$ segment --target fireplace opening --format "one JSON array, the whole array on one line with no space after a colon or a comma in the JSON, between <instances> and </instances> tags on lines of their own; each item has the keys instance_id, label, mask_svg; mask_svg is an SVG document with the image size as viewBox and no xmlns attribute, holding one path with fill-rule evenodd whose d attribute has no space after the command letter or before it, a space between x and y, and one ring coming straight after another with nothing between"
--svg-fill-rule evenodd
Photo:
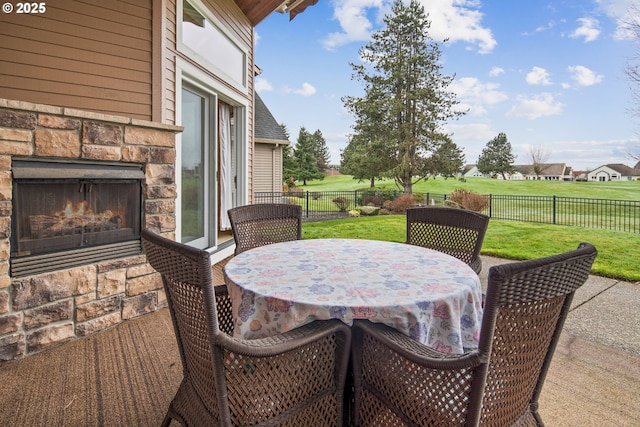
<instances>
[{"instance_id":1,"label":"fireplace opening","mask_svg":"<svg viewBox=\"0 0 640 427\"><path fill-rule=\"evenodd\" d=\"M26 161L14 161L12 166L13 172L13 208L11 250L12 276L21 276L75 266L140 253L140 234L142 219L142 180L144 176L141 168L136 166Z\"/></svg>"}]
</instances>

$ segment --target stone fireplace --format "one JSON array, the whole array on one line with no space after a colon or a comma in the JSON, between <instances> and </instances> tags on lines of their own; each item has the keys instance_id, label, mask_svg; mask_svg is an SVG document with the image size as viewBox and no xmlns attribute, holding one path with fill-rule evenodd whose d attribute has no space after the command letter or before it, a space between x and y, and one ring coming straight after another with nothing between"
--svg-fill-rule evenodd
<instances>
[{"instance_id":1,"label":"stone fireplace","mask_svg":"<svg viewBox=\"0 0 640 427\"><path fill-rule=\"evenodd\" d=\"M0 362L17 359L61 343L94 333L126 320L167 306L161 279L147 263L140 246L139 230L152 225L171 238L175 229L175 134L180 131L179 127L78 110L0 99Z\"/></svg>"}]
</instances>

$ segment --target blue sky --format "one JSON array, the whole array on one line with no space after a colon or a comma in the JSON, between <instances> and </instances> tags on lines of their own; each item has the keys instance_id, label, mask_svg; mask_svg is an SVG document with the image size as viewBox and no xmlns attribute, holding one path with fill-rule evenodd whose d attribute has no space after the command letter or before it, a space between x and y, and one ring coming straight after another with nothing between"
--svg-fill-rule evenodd
<instances>
[{"instance_id":1,"label":"blue sky","mask_svg":"<svg viewBox=\"0 0 640 427\"><path fill-rule=\"evenodd\" d=\"M548 161L565 163L577 170L591 169L609 163L635 164L629 153L640 154L640 121L632 116L633 101L624 69L637 51L638 41L631 40L621 24L629 10L630 0L566 0L560 1L522 0L422 0L431 21L429 33L434 40L449 40L441 45L443 72L456 77L449 89L455 92L461 107L470 109L461 119L450 121L443 128L463 151L468 164L474 163L487 143L501 132L505 133L513 148L517 164L529 164L531 147L542 147L549 156ZM351 62L358 62L358 52L370 39L371 32L380 28L391 4L389 0L320 0L289 23L288 16L275 13L257 26L256 63L263 71L256 79L256 89L279 123L286 124L294 144L302 125L310 132L321 130L330 150L332 163L339 163L341 150L345 148L354 120L341 101L342 96L362 96L362 83L352 79Z\"/></svg>"}]
</instances>

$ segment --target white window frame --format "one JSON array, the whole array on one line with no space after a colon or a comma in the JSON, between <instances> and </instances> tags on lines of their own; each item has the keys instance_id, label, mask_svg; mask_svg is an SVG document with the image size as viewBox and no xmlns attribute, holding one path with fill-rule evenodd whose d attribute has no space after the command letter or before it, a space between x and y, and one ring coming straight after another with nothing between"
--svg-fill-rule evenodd
<instances>
[{"instance_id":1,"label":"white window frame","mask_svg":"<svg viewBox=\"0 0 640 427\"><path fill-rule=\"evenodd\" d=\"M235 206L245 204L248 200L248 184L249 180L248 171L248 142L250 133L248 127L249 102L247 98L240 96L204 72L199 67L179 57L176 60L176 125L182 125L182 97L183 81L233 106L235 110L235 124L237 181ZM213 208L214 215L210 223L210 245L205 249L217 256L212 257L212 264L233 254L233 246L218 252L218 223L217 210L219 194L216 190L210 204ZM176 140L176 158L175 171L177 192L176 205L176 240L180 242L182 237L181 222L181 207L182 200L181 183L182 145L181 134L178 134ZM208 171L208 176L213 177L212 185L217 187L219 168L217 162L213 161L216 171ZM218 143L218 134L213 137L213 144L217 149ZM217 104L215 108L217 118Z\"/></svg>"}]
</instances>

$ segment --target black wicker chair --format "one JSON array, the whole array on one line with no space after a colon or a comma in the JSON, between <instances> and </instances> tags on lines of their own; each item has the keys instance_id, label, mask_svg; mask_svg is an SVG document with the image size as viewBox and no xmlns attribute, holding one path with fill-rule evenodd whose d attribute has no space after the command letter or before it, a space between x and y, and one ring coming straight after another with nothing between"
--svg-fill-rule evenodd
<instances>
[{"instance_id":1,"label":"black wicker chair","mask_svg":"<svg viewBox=\"0 0 640 427\"><path fill-rule=\"evenodd\" d=\"M301 239L301 221L302 211L300 205L278 204L255 204L236 207L227 211L231 223L234 239L236 244L235 255L256 247L274 243Z\"/></svg>"},{"instance_id":2,"label":"black wicker chair","mask_svg":"<svg viewBox=\"0 0 640 427\"><path fill-rule=\"evenodd\" d=\"M353 329L352 358L354 369L356 426L529 426L543 426L538 411L538 399L575 291L586 281L597 253L592 245L584 243L575 250L541 259L503 264L490 268L487 297L478 350L464 355L450 355L439 353L382 324L376 324L363 320L357 322Z\"/></svg>"},{"instance_id":3,"label":"black wicker chair","mask_svg":"<svg viewBox=\"0 0 640 427\"><path fill-rule=\"evenodd\" d=\"M480 252L489 221L489 217L480 213L463 209L430 206L407 209L406 218L406 243L425 247L446 253L460 259L469 265L476 273L480 273L482 267Z\"/></svg>"},{"instance_id":4,"label":"black wicker chair","mask_svg":"<svg viewBox=\"0 0 640 427\"><path fill-rule=\"evenodd\" d=\"M162 426L168 426L174 418L186 426L270 426L277 425L300 426L306 425L331 426L343 426L344 390L350 347L350 328L338 320L314 322L283 334L262 339L250 340L235 339L230 334L233 328L230 299L224 286L213 287L209 252L178 244L146 228L142 233L142 241L148 261L162 276L183 366L184 378L169 408Z\"/></svg>"}]
</instances>

